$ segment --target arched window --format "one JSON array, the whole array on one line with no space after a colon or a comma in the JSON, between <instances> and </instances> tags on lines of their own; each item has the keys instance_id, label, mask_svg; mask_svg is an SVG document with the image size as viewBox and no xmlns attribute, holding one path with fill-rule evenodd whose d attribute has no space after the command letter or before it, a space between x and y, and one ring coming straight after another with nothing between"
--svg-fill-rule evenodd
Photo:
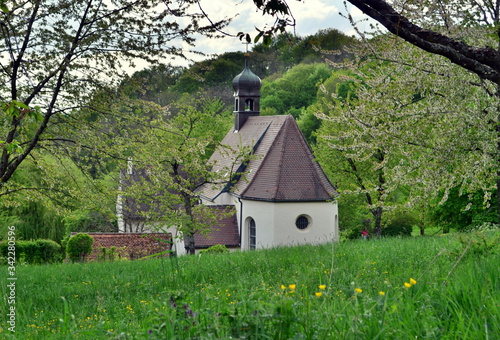
<instances>
[{"instance_id":1,"label":"arched window","mask_svg":"<svg viewBox=\"0 0 500 340\"><path fill-rule=\"evenodd\" d=\"M254 101L251 99L246 99L245 102L245 111L253 111L254 105Z\"/></svg>"},{"instance_id":2,"label":"arched window","mask_svg":"<svg viewBox=\"0 0 500 340\"><path fill-rule=\"evenodd\" d=\"M254 250L256 247L256 225L254 219L251 218L249 222L249 248L250 250Z\"/></svg>"}]
</instances>

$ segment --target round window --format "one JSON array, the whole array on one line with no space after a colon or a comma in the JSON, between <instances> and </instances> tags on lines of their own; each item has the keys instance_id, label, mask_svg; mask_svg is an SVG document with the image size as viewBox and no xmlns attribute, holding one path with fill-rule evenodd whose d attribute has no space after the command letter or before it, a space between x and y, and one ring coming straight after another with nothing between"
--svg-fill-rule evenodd
<instances>
[{"instance_id":1,"label":"round window","mask_svg":"<svg viewBox=\"0 0 500 340\"><path fill-rule=\"evenodd\" d=\"M301 215L296 219L296 223L295 223L297 228L302 230L306 229L309 225L310 222L309 221L308 217Z\"/></svg>"}]
</instances>

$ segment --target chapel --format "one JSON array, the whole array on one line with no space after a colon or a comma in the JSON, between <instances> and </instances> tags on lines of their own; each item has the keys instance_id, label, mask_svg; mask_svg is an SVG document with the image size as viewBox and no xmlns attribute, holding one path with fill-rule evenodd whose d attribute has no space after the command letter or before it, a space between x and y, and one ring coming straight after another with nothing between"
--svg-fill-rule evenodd
<instances>
[{"instance_id":1,"label":"chapel","mask_svg":"<svg viewBox=\"0 0 500 340\"><path fill-rule=\"evenodd\" d=\"M212 171L223 172L226 177L221 185L205 184L197 189L203 204L217 206L234 206L240 250L248 250L286 245L311 244L325 243L338 240L338 208L336 200L337 192L314 157L311 149L293 117L288 115L260 116L260 97L261 79L250 70L248 57L247 55L244 70L233 79L232 84L234 91L234 124L221 143L224 147L216 150L209 161L214 164ZM241 157L241 150L249 150L251 157Z\"/></svg>"},{"instance_id":2,"label":"chapel","mask_svg":"<svg viewBox=\"0 0 500 340\"><path fill-rule=\"evenodd\" d=\"M196 251L221 244L232 250L250 250L293 245L326 243L338 240L338 219L337 192L314 157L311 149L293 117L288 115L260 116L260 97L261 79L250 70L248 56L246 56L244 70L231 81L234 91L234 124L210 158L208 163L212 165L211 171L219 173L219 184L205 183L196 189L201 204L208 206L221 216L216 225L212 226L207 235L194 234ZM129 198L119 196L117 206L119 231L123 233L148 232L148 225L155 222L145 220L137 211L146 209ZM173 235L175 252L178 256L186 253L182 236L174 225L165 230ZM122 185L126 185L126 180L137 181L146 176L129 164L127 170L122 170Z\"/></svg>"}]
</instances>

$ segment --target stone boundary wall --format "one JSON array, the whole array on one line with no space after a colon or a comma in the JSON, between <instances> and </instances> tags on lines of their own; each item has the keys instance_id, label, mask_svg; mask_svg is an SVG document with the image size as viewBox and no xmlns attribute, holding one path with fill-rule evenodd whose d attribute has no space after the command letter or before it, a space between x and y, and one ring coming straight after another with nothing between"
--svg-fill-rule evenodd
<instances>
[{"instance_id":1,"label":"stone boundary wall","mask_svg":"<svg viewBox=\"0 0 500 340\"><path fill-rule=\"evenodd\" d=\"M172 242L172 235L169 233L100 233L88 232L89 235L94 238L93 252L87 256L87 261L104 260L102 248L106 248L106 255L109 256L112 247L116 248L114 252L114 259L126 258L130 260L138 259L147 256L171 250ZM170 256L167 252L164 256ZM78 233L72 233L73 236Z\"/></svg>"}]
</instances>

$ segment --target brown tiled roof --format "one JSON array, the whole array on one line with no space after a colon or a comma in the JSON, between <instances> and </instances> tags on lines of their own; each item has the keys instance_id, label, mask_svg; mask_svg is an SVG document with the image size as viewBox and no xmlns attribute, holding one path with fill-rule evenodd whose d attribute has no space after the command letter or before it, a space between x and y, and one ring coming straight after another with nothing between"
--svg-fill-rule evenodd
<instances>
[{"instance_id":1,"label":"brown tiled roof","mask_svg":"<svg viewBox=\"0 0 500 340\"><path fill-rule=\"evenodd\" d=\"M107 253L111 247L119 248L115 251L122 256L131 259L136 259L166 251L171 249L172 239L171 234L163 233L87 233L94 238L93 251L87 258L89 260L99 260L102 256L102 247L108 248Z\"/></svg>"},{"instance_id":2,"label":"brown tiled roof","mask_svg":"<svg viewBox=\"0 0 500 340\"><path fill-rule=\"evenodd\" d=\"M280 116L262 116L250 117L242 128L238 131L231 130L222 141L222 145L227 145L234 149L234 153L228 153L218 150L212 156L211 161L215 163L213 171L226 171L228 182L232 173L226 170L231 167L235 169L242 165L240 161L236 159L236 153L240 145L253 147L254 157L245 168L245 175L234 184L230 190L236 196L249 199L272 201L324 201L329 200L337 196L337 192L315 160L311 150L292 116ZM201 196L209 200L213 200L228 187L203 185L199 190Z\"/></svg>"},{"instance_id":3,"label":"brown tiled roof","mask_svg":"<svg viewBox=\"0 0 500 340\"><path fill-rule=\"evenodd\" d=\"M195 234L195 248L207 248L211 246L220 244L230 248L239 247L240 245L236 210L234 206L208 206L208 208L215 209L221 217L218 221L217 225L211 227L210 231L207 235Z\"/></svg>"}]
</instances>

